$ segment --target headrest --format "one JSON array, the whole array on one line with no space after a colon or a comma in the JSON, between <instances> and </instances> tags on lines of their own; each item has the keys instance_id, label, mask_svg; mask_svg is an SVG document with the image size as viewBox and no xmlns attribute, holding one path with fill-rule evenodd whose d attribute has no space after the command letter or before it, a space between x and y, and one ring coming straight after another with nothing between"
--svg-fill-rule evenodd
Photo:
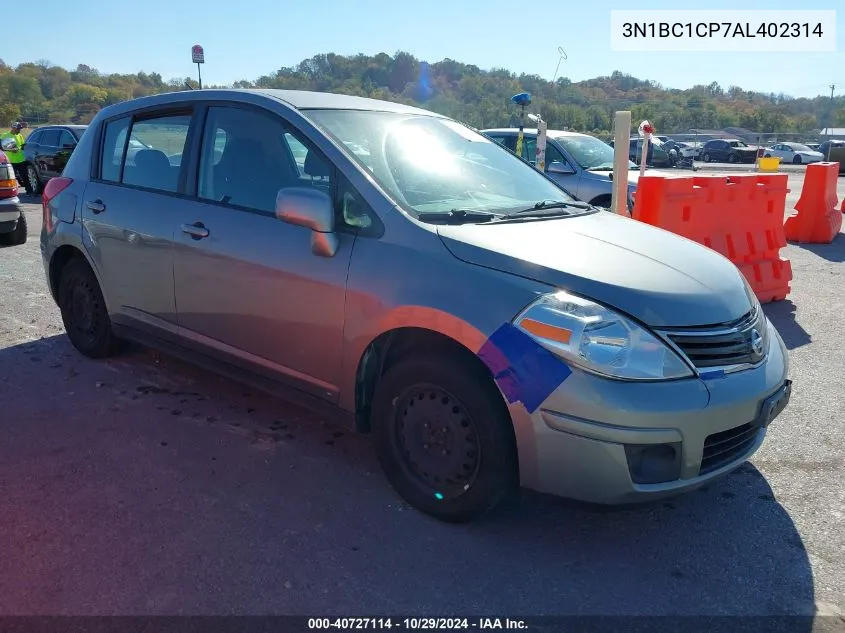
<instances>
[{"instance_id":1,"label":"headrest","mask_svg":"<svg viewBox=\"0 0 845 633\"><path fill-rule=\"evenodd\" d=\"M327 163L320 155L309 149L304 164L304 173L312 177L319 178L330 178L330 169Z\"/></svg>"},{"instance_id":2,"label":"headrest","mask_svg":"<svg viewBox=\"0 0 845 633\"><path fill-rule=\"evenodd\" d=\"M170 167L170 161L162 151L153 149L145 149L137 152L135 156L135 166L148 169Z\"/></svg>"}]
</instances>

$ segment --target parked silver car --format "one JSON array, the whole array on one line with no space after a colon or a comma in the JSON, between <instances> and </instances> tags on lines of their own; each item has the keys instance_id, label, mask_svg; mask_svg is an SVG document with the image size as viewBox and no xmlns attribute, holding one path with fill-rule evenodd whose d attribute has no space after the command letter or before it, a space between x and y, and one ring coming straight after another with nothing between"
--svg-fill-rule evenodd
<instances>
[{"instance_id":1,"label":"parked silver car","mask_svg":"<svg viewBox=\"0 0 845 633\"><path fill-rule=\"evenodd\" d=\"M610 145L590 135L556 130L547 130L546 171L549 178L558 183L578 199L600 207L607 208L611 206L614 151ZM515 152L518 129L514 128L482 129L482 133L510 150ZM535 163L537 129L524 129L523 157L531 163ZM633 195L639 175L636 163L629 161L628 205L630 209L633 205Z\"/></svg>"},{"instance_id":2,"label":"parked silver car","mask_svg":"<svg viewBox=\"0 0 845 633\"><path fill-rule=\"evenodd\" d=\"M657 228L574 201L545 176L481 134L448 118L408 106L356 97L296 91L206 90L152 96L107 107L98 113L61 176L46 185L41 246L46 277L73 346L97 359L117 353L125 339L152 345L273 392L291 397L371 435L388 480L408 503L443 520L465 521L491 508L518 485L588 501L614 503L657 498L694 488L737 467L760 447L769 424L790 399L786 349L735 265L714 251ZM117 142L128 134L149 144L128 165ZM176 165L157 144L182 155ZM300 167L297 146L307 149Z\"/></svg>"}]
</instances>

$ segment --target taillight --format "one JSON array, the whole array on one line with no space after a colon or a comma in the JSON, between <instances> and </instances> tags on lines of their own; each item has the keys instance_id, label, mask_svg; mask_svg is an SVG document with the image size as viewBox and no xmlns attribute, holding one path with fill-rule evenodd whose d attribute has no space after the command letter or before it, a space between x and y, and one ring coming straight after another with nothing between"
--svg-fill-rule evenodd
<instances>
[{"instance_id":1,"label":"taillight","mask_svg":"<svg viewBox=\"0 0 845 633\"><path fill-rule=\"evenodd\" d=\"M53 226L52 219L52 214L50 210L50 202L54 199L72 183L73 179L65 177L54 177L47 182L44 188L42 196L43 224L47 231L52 231Z\"/></svg>"}]
</instances>

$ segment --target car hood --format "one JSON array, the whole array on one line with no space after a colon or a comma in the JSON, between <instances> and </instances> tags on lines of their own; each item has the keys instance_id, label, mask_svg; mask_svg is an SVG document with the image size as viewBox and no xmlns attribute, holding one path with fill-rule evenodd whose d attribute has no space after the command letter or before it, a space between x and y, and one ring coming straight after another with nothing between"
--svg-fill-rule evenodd
<instances>
[{"instance_id":1,"label":"car hood","mask_svg":"<svg viewBox=\"0 0 845 633\"><path fill-rule=\"evenodd\" d=\"M447 249L458 259L473 264L528 278L576 293L616 308L651 326L699 326L723 323L740 318L751 309L752 304L739 270L727 259L713 250L671 233L625 217L603 211L581 216L511 223L438 226L437 231Z\"/></svg>"},{"instance_id":2,"label":"car hood","mask_svg":"<svg viewBox=\"0 0 845 633\"><path fill-rule=\"evenodd\" d=\"M816 151L800 151L795 153L799 154L798 155L816 158L824 158L824 154L820 152Z\"/></svg>"}]
</instances>

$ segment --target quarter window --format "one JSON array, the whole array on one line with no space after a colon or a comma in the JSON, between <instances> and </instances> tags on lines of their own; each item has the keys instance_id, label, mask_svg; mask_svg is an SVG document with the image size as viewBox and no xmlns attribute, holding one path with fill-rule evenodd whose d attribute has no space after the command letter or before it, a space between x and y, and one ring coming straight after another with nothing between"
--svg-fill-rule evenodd
<instances>
[{"instance_id":1,"label":"quarter window","mask_svg":"<svg viewBox=\"0 0 845 633\"><path fill-rule=\"evenodd\" d=\"M127 117L107 122L105 129L101 161L100 178L105 181L114 182L120 182L121 169L125 148L126 134L131 120Z\"/></svg>"},{"instance_id":2,"label":"quarter window","mask_svg":"<svg viewBox=\"0 0 845 633\"><path fill-rule=\"evenodd\" d=\"M67 145L76 145L77 141L69 131L65 130L61 130L60 135L58 147L63 148Z\"/></svg>"}]
</instances>

